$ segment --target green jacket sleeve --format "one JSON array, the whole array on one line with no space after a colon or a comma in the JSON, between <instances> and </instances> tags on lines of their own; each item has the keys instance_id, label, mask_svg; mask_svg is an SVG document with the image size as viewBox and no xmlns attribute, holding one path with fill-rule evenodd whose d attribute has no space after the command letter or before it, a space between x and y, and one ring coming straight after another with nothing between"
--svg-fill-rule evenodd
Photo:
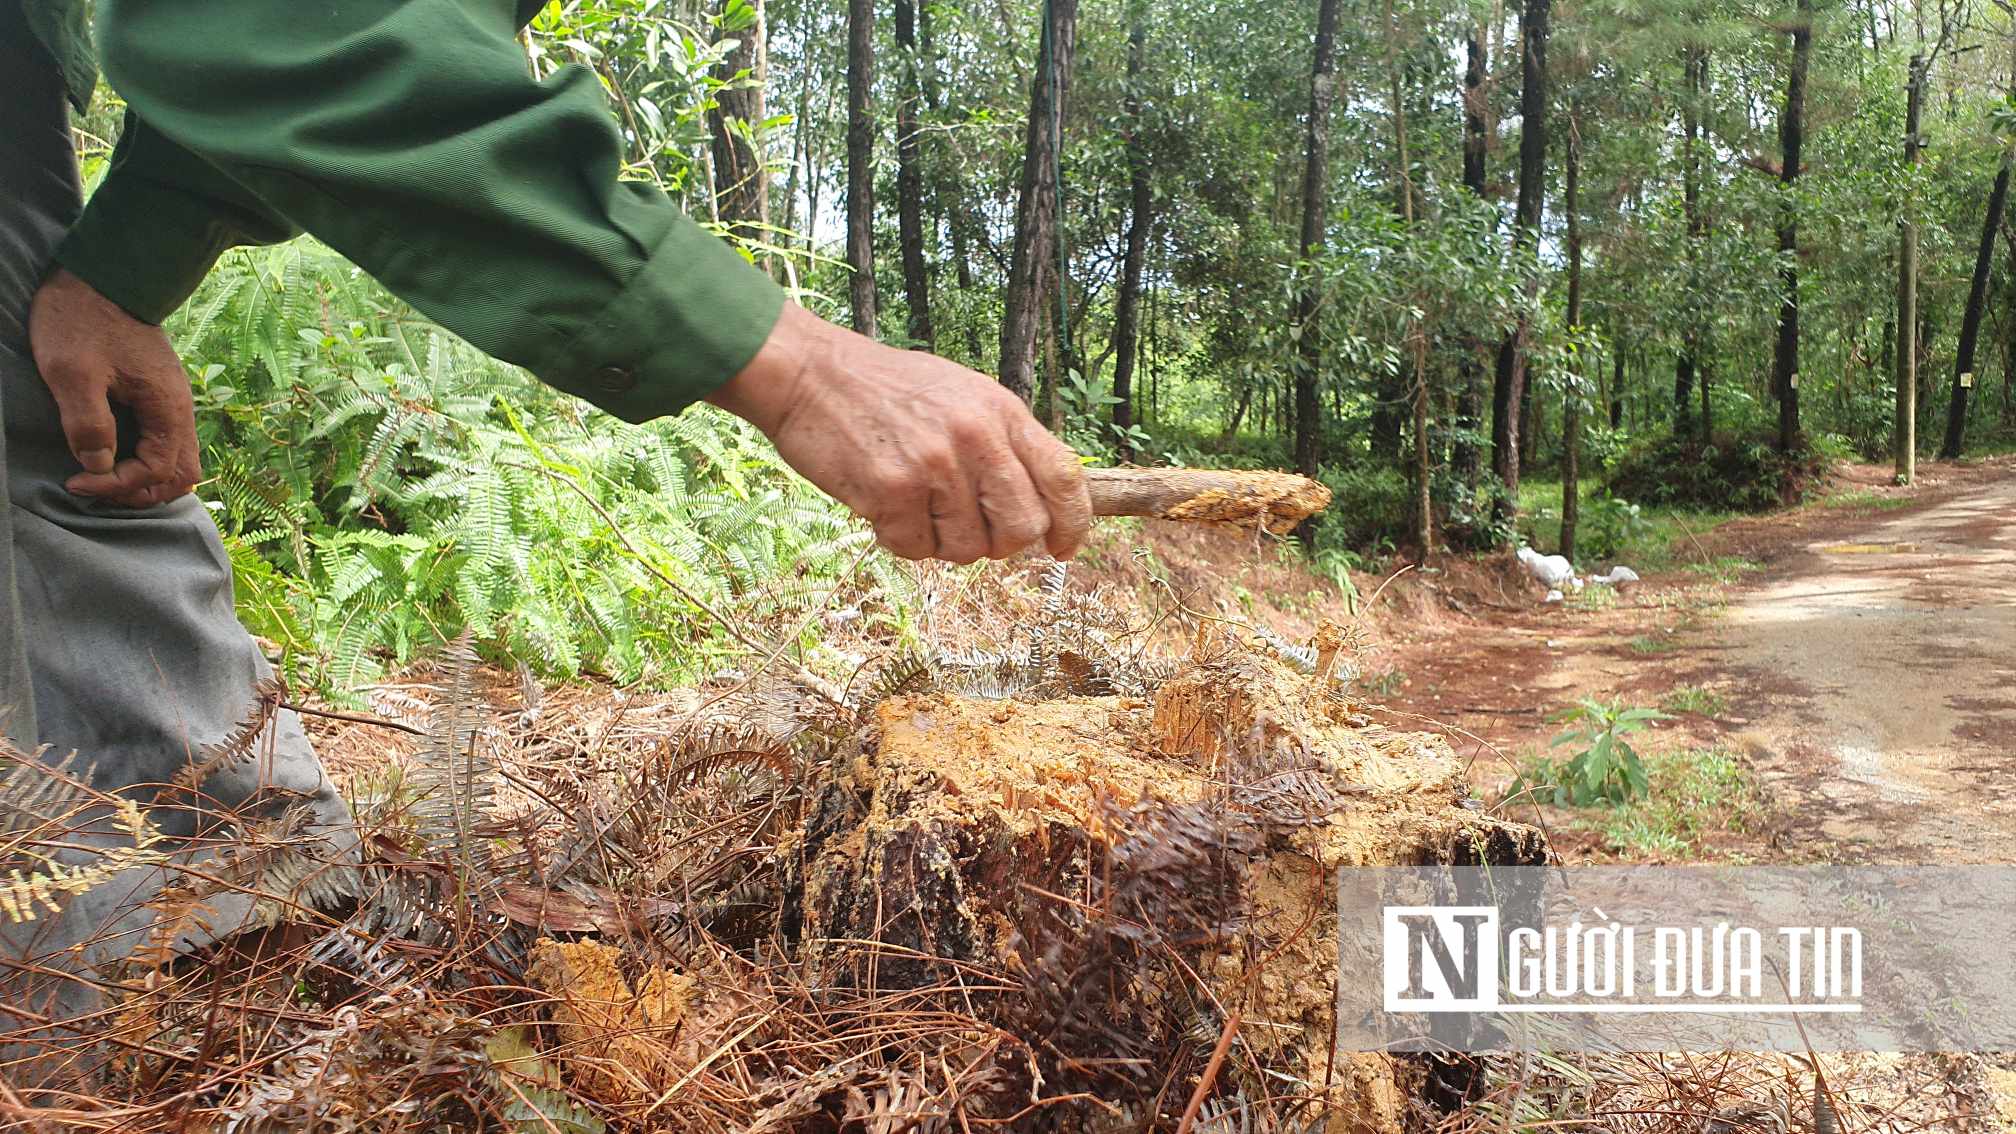
<instances>
[{"instance_id":1,"label":"green jacket sleeve","mask_svg":"<svg viewBox=\"0 0 2016 1134\"><path fill-rule=\"evenodd\" d=\"M253 202L328 243L427 315L492 355L525 366L544 381L634 422L679 411L740 371L764 341L783 306L782 291L734 250L687 218L654 186L618 180L621 146L597 79L584 68L566 68L544 83L531 79L514 35L520 16L511 0L100 0L97 37L106 76L148 127L234 184ZM224 199L226 229L256 229ZM142 279L155 269L137 255L127 269ZM173 282L146 287L153 294L174 294Z\"/></svg>"},{"instance_id":2,"label":"green jacket sleeve","mask_svg":"<svg viewBox=\"0 0 2016 1134\"><path fill-rule=\"evenodd\" d=\"M222 252L237 245L274 243L297 236L300 230L209 163L185 151L129 111L107 174L56 252L56 260L140 320L159 324L189 297Z\"/></svg>"}]
</instances>

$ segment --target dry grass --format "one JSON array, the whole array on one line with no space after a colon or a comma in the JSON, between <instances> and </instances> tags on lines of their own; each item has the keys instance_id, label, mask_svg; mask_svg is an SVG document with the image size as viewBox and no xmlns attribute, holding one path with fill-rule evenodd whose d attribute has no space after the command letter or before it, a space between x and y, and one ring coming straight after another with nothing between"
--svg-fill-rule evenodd
<instances>
[{"instance_id":1,"label":"dry grass","mask_svg":"<svg viewBox=\"0 0 2016 1134\"><path fill-rule=\"evenodd\" d=\"M1050 919L1023 958L929 963L930 980L877 981L898 947L874 940L805 942L790 846L824 770L857 757L876 703L924 687L1032 697L1144 688L1169 669L1139 646L1162 631L1162 615L1132 624L1050 578L1011 605L948 574L927 615L999 633L997 653L947 653L932 665L899 656L860 667L844 703L751 676L704 692L648 697L510 684L459 653L422 680L373 690L373 709L401 729L351 721L322 725L322 752L355 806L361 863L345 861L270 798L239 818L210 814L232 836L199 866L181 867L152 905L162 924L197 925L219 893L257 893L267 926L192 956L160 944L103 973L103 1006L48 1033L0 1034L0 1127L35 1131L497 1130L912 1131L1138 1128L1190 1108L1189 1129L1291 1129L1319 1119L1306 1097L1240 1104L1237 1127L1205 1070L1237 1023L1194 1036L1188 1020L1157 1023L1152 1042L1115 1031L1113 998L1137 994L1107 977L1132 970L1169 990L1198 979L1199 956L1239 921L1244 854L1270 819L1233 816L1233 788L1185 812L1113 812L1102 881ZM71 775L46 792L58 800L0 830L0 869L42 861L110 800ZM197 795L207 767L227 766L242 753L211 752L181 786ZM12 756L23 777L58 775L48 764ZM255 718L239 741L249 752L261 731ZM8 1041L39 1044L33 1061Z\"/></svg>"}]
</instances>

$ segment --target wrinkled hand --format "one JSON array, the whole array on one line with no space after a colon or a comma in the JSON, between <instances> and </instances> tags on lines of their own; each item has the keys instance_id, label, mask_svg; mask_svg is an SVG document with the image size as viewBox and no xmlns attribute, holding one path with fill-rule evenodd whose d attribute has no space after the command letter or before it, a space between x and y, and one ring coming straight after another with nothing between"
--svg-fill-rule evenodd
<instances>
[{"instance_id":1,"label":"wrinkled hand","mask_svg":"<svg viewBox=\"0 0 2016 1134\"><path fill-rule=\"evenodd\" d=\"M45 281L32 301L29 324L30 345L38 368L57 405L67 443L84 471L65 482L69 491L127 507L145 507L174 500L190 491L201 474L189 378L163 330L135 319L76 276L60 268ZM115 461L118 442L113 403L128 407L137 419L139 436L134 456Z\"/></svg>"},{"instance_id":2,"label":"wrinkled hand","mask_svg":"<svg viewBox=\"0 0 2016 1134\"><path fill-rule=\"evenodd\" d=\"M1041 540L1058 559L1075 555L1090 525L1090 506L1081 466L1074 453L1034 419L1020 399L990 378L931 355L887 347L832 325L792 304L750 366L708 400L757 424L796 471L870 521L882 546L907 559L936 558L963 564L985 557L1005 558Z\"/></svg>"}]
</instances>

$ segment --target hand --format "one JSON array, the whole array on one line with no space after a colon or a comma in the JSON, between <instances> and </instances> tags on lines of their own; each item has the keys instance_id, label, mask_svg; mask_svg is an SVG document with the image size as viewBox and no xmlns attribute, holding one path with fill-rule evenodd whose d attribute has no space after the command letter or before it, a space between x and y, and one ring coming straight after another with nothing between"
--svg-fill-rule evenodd
<instances>
[{"instance_id":1,"label":"hand","mask_svg":"<svg viewBox=\"0 0 2016 1134\"><path fill-rule=\"evenodd\" d=\"M758 425L793 469L870 521L882 546L907 559L937 558L964 565L983 557L1005 558L1041 540L1058 559L1075 555L1090 525L1090 501L1078 457L1036 421L1019 398L988 377L927 354L890 348L828 323L791 304L754 361L708 400Z\"/></svg>"},{"instance_id":2,"label":"hand","mask_svg":"<svg viewBox=\"0 0 2016 1134\"><path fill-rule=\"evenodd\" d=\"M38 368L57 405L67 444L84 471L65 482L70 492L138 509L174 500L191 491L201 472L192 398L187 373L162 329L139 321L67 270L58 269L43 283L33 299L29 319L29 341ZM127 406L137 418L139 436L134 456L115 462L118 440L112 404Z\"/></svg>"}]
</instances>

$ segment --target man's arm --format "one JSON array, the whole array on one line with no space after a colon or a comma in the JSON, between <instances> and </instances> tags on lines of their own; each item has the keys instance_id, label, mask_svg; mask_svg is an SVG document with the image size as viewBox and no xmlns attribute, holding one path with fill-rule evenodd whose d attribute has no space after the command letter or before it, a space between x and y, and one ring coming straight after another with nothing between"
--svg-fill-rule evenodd
<instances>
[{"instance_id":1,"label":"man's arm","mask_svg":"<svg viewBox=\"0 0 2016 1134\"><path fill-rule=\"evenodd\" d=\"M525 366L544 381L634 422L679 411L741 370L761 347L784 303L768 277L678 211L654 186L618 181L622 146L595 76L573 67L543 83L532 80L515 34L518 14L511 0L357 0L307 5L268 0L108 0L99 6L98 41L107 77L146 125L211 166L287 222L315 234L423 312L491 355Z\"/></svg>"},{"instance_id":2,"label":"man's arm","mask_svg":"<svg viewBox=\"0 0 2016 1134\"><path fill-rule=\"evenodd\" d=\"M276 243L294 237L300 230L215 167L173 142L129 111L106 176L57 250L58 263L138 320L158 324L185 302L225 249L239 245Z\"/></svg>"},{"instance_id":3,"label":"man's arm","mask_svg":"<svg viewBox=\"0 0 2016 1134\"><path fill-rule=\"evenodd\" d=\"M705 396L759 424L794 468L872 521L883 544L901 554L963 561L1007 554L1040 537L1057 556L1075 552L1089 523L1089 506L1076 458L994 381L939 359L885 347L790 308L769 278L680 213L655 187L618 181L620 142L593 74L571 67L544 83L531 80L514 36L518 14L511 0L354 0L305 6L270 0L103 0L99 35L107 76L149 126L242 189L249 200L329 243L406 300L480 348L631 421L672 413Z\"/></svg>"}]
</instances>

